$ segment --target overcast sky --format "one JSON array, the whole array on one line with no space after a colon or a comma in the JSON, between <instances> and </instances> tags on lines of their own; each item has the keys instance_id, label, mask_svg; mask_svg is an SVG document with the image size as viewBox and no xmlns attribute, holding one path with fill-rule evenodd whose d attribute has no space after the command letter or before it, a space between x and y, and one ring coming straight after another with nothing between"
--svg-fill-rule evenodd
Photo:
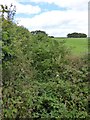
<instances>
[{"instance_id":1,"label":"overcast sky","mask_svg":"<svg viewBox=\"0 0 90 120\"><path fill-rule=\"evenodd\" d=\"M42 30L46 32L47 34L59 37L64 37L69 33L75 32L79 32L88 34L88 0L0 0L0 4L4 4L9 5L12 3L14 4L12 5L16 5L16 11L15 20L20 24L18 25L22 25L27 28L31 31L36 30Z\"/></svg>"}]
</instances>

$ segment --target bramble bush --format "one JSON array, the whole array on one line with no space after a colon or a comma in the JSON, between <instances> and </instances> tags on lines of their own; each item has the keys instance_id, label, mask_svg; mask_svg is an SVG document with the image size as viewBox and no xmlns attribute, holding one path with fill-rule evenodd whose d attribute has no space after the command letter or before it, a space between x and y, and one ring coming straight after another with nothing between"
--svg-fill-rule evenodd
<instances>
[{"instance_id":1,"label":"bramble bush","mask_svg":"<svg viewBox=\"0 0 90 120\"><path fill-rule=\"evenodd\" d=\"M90 117L88 113L88 78L88 59L72 57L72 55L69 49L65 44L65 41L58 41L50 39L48 36L43 34L39 33L35 35L31 34L27 29L22 26L18 26L14 23L5 19L3 22L2 27L3 28L2 35L2 40L3 46L2 50L3 54L2 59L3 57L2 67L3 67L2 71L3 83L3 106L2 104L3 110L3 119L8 118L18 119L21 118L33 118L31 119L37 118L37 119L41 118L45 118L49 119L50 118L54 119L67 118L71 119L76 118L87 118L89 119Z\"/></svg>"}]
</instances>

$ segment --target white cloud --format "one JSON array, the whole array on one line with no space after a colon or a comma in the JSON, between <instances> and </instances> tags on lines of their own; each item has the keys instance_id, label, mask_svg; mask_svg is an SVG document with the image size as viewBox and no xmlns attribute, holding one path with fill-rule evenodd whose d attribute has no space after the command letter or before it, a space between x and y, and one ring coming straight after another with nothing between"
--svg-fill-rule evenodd
<instances>
[{"instance_id":1,"label":"white cloud","mask_svg":"<svg viewBox=\"0 0 90 120\"><path fill-rule=\"evenodd\" d=\"M10 6L11 4L11 3L16 6L16 9L17 13L31 14L35 14L40 12L41 10L39 6L25 5L21 4L15 0L0 0L0 4L6 5Z\"/></svg>"},{"instance_id":2,"label":"white cloud","mask_svg":"<svg viewBox=\"0 0 90 120\"><path fill-rule=\"evenodd\" d=\"M35 30L40 30L38 29L46 31L48 34L58 36L65 36L70 32L83 32L87 34L88 27L87 29L88 23L87 19L88 17L88 13L85 11L81 12L83 11L78 11L78 12L74 10L72 11L73 10L64 11L60 11L56 10L56 11L45 12L32 18L22 18L20 19L20 18L16 20L20 20L19 22L20 25L23 25L29 29L30 31Z\"/></svg>"},{"instance_id":3,"label":"white cloud","mask_svg":"<svg viewBox=\"0 0 90 120\"><path fill-rule=\"evenodd\" d=\"M87 10L88 8L88 0L17 0L15 1L21 2L25 3L23 2L28 3L34 2L38 4L41 3L47 3L52 4L52 3L60 7L63 7L68 9L81 10Z\"/></svg>"},{"instance_id":4,"label":"white cloud","mask_svg":"<svg viewBox=\"0 0 90 120\"><path fill-rule=\"evenodd\" d=\"M54 3L56 5L60 7L63 7L68 9L64 11L56 10L56 11L54 10L46 12L44 12L31 18L19 18L15 19L18 20L19 24L24 26L30 30L30 31L35 30L42 30L46 31L49 35L60 36L65 36L69 33L74 32L80 32L88 34L88 10L87 12L88 4L88 0L0 0L0 4L4 4L9 5L12 3L17 6L17 13L21 13L30 14L39 13L41 10L41 8L39 8L39 3L43 3L44 4L46 2L50 4ZM20 2L26 3L27 2L36 2L37 4L37 6L33 6L29 4L27 5L21 4Z\"/></svg>"},{"instance_id":5,"label":"white cloud","mask_svg":"<svg viewBox=\"0 0 90 120\"><path fill-rule=\"evenodd\" d=\"M88 0L21 0L19 1L26 2L31 2L40 3L44 2L42 3L47 3L52 4L53 3L58 6L63 7L70 9L80 10L84 10L88 8Z\"/></svg>"},{"instance_id":6,"label":"white cloud","mask_svg":"<svg viewBox=\"0 0 90 120\"><path fill-rule=\"evenodd\" d=\"M27 5L21 5L20 4L16 5L17 7L17 13L19 13L32 14L38 13L42 10L37 6Z\"/></svg>"}]
</instances>

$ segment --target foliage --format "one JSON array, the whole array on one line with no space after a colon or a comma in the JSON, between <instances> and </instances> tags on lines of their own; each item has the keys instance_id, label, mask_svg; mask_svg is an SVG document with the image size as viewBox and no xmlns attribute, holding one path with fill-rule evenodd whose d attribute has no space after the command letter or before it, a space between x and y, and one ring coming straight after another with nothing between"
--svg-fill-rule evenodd
<instances>
[{"instance_id":1,"label":"foliage","mask_svg":"<svg viewBox=\"0 0 90 120\"><path fill-rule=\"evenodd\" d=\"M2 18L3 21L4 19L5 18L10 21L12 21L14 18L14 16L16 12L16 6L14 6L11 4L9 8L6 4L5 6L1 4L0 6L0 10ZM5 16L5 14L3 13L8 13L6 14L8 16Z\"/></svg>"},{"instance_id":2,"label":"foliage","mask_svg":"<svg viewBox=\"0 0 90 120\"><path fill-rule=\"evenodd\" d=\"M47 35L41 33L33 35L27 29L22 26L18 26L14 23L5 19L3 20L2 27L3 31L2 32L2 40L3 46L2 50L3 54L3 62L2 64L3 68L2 72L3 82L3 119L9 118L13 119L26 118L44 118L48 119L50 118L54 119L67 118L71 119L76 118L89 118L90 116L89 116L87 108L88 104L88 69L87 58L85 61L82 57L77 59L76 57L72 58L71 54L64 41L51 40Z\"/></svg>"},{"instance_id":3,"label":"foliage","mask_svg":"<svg viewBox=\"0 0 90 120\"><path fill-rule=\"evenodd\" d=\"M50 38L54 38L54 36L49 36Z\"/></svg>"},{"instance_id":4,"label":"foliage","mask_svg":"<svg viewBox=\"0 0 90 120\"><path fill-rule=\"evenodd\" d=\"M82 33L77 33L76 32L72 33L70 35L70 33L66 36L69 38L86 38L88 36L86 34Z\"/></svg>"},{"instance_id":5,"label":"foliage","mask_svg":"<svg viewBox=\"0 0 90 120\"><path fill-rule=\"evenodd\" d=\"M30 32L34 35L38 35L43 34L41 35L47 36L47 33L45 31L37 30L36 31L32 31Z\"/></svg>"}]
</instances>

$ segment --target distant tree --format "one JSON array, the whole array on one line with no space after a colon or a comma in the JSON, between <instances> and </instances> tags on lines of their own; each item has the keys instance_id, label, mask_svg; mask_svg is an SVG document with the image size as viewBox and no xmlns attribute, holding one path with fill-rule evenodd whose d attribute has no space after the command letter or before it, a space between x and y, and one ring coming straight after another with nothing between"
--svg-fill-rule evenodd
<instances>
[{"instance_id":1,"label":"distant tree","mask_svg":"<svg viewBox=\"0 0 90 120\"><path fill-rule=\"evenodd\" d=\"M71 34L70 33L66 36L69 38L71 38Z\"/></svg>"},{"instance_id":2,"label":"distant tree","mask_svg":"<svg viewBox=\"0 0 90 120\"><path fill-rule=\"evenodd\" d=\"M67 34L67 37L70 38L86 38L87 36L87 35L83 33L79 33L76 32L72 33Z\"/></svg>"},{"instance_id":3,"label":"distant tree","mask_svg":"<svg viewBox=\"0 0 90 120\"><path fill-rule=\"evenodd\" d=\"M45 41L47 39L48 35L47 33L46 35L46 32L39 30L35 30L37 31L32 31L31 34L35 36L34 37L36 40L43 41L41 40Z\"/></svg>"},{"instance_id":4,"label":"distant tree","mask_svg":"<svg viewBox=\"0 0 90 120\"><path fill-rule=\"evenodd\" d=\"M36 31L32 31L30 32L34 35L40 34L43 34L47 36L46 32L45 31L37 30Z\"/></svg>"},{"instance_id":5,"label":"distant tree","mask_svg":"<svg viewBox=\"0 0 90 120\"><path fill-rule=\"evenodd\" d=\"M54 36L49 36L50 38L54 38Z\"/></svg>"},{"instance_id":6,"label":"distant tree","mask_svg":"<svg viewBox=\"0 0 90 120\"><path fill-rule=\"evenodd\" d=\"M86 34L82 34L82 37L86 38L88 36Z\"/></svg>"}]
</instances>

